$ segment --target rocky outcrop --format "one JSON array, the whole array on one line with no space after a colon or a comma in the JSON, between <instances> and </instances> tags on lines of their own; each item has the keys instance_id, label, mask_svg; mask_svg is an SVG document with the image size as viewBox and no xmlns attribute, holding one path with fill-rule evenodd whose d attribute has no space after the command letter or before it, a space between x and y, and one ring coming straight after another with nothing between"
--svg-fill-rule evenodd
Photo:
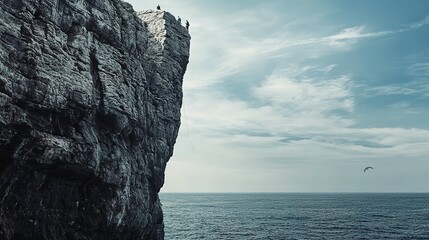
<instances>
[{"instance_id":1,"label":"rocky outcrop","mask_svg":"<svg viewBox=\"0 0 429 240\"><path fill-rule=\"evenodd\" d=\"M180 109L182 102L182 81L188 61L190 36L171 14L160 11L148 11L136 14L130 5L119 0L1 0L0 6L0 239L163 239L163 220L158 193L163 184L166 164L172 154L180 123Z\"/></svg>"}]
</instances>

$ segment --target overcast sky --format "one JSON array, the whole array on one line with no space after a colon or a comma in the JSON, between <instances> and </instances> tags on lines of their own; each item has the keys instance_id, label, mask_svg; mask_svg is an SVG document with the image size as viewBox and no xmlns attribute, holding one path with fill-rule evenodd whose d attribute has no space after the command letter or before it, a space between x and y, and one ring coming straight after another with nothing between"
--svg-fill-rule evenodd
<instances>
[{"instance_id":1,"label":"overcast sky","mask_svg":"<svg viewBox=\"0 0 429 240\"><path fill-rule=\"evenodd\" d=\"M131 0L135 10L154 9L158 3L165 10L190 22L191 44L191 57L184 80L184 105L182 109L182 124L173 156L168 164L163 192L416 192L429 192L429 0L349 0L304 1L271 0L180 0ZM374 166L373 170L362 172L365 166Z\"/></svg>"}]
</instances>

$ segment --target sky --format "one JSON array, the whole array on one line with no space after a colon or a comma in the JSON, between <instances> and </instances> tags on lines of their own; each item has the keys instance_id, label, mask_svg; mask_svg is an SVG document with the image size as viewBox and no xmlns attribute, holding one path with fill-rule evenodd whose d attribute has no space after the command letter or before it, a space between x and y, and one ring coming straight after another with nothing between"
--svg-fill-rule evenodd
<instances>
[{"instance_id":1,"label":"sky","mask_svg":"<svg viewBox=\"0 0 429 240\"><path fill-rule=\"evenodd\" d=\"M316 0L180 0L129 0L135 10L155 9L158 4L165 10L190 22L191 46L190 61L183 82L184 99L182 110L182 123L173 156L167 164L165 184L161 192L429 192L429 1L423 0ZM366 166L373 166L373 170L362 172Z\"/></svg>"}]
</instances>

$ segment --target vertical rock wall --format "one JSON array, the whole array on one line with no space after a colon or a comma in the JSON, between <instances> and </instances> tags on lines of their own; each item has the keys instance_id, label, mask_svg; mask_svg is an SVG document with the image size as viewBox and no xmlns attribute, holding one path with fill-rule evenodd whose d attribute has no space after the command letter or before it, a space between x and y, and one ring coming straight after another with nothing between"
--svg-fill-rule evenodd
<instances>
[{"instance_id":1,"label":"vertical rock wall","mask_svg":"<svg viewBox=\"0 0 429 240\"><path fill-rule=\"evenodd\" d=\"M171 14L159 11L148 11L136 14L130 5L119 0L1 0L0 5L0 239L163 239L163 222L158 193L163 184L166 163L172 155L180 123L180 109L182 102L182 80L188 63L190 36Z\"/></svg>"}]
</instances>

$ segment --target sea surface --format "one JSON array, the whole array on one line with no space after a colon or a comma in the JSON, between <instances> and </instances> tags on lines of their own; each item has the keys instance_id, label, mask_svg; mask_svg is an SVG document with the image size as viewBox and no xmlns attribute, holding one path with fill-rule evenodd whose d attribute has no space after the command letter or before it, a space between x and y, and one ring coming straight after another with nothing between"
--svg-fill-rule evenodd
<instances>
[{"instance_id":1,"label":"sea surface","mask_svg":"<svg viewBox=\"0 0 429 240\"><path fill-rule=\"evenodd\" d=\"M252 193L246 194L198 193L161 193L160 198L163 205L165 228L165 240L178 239L182 240L191 239L211 239L215 240L226 239L271 239L275 240L286 239L423 239L429 239L429 194L365 193L349 193L345 194L331 193Z\"/></svg>"}]
</instances>

